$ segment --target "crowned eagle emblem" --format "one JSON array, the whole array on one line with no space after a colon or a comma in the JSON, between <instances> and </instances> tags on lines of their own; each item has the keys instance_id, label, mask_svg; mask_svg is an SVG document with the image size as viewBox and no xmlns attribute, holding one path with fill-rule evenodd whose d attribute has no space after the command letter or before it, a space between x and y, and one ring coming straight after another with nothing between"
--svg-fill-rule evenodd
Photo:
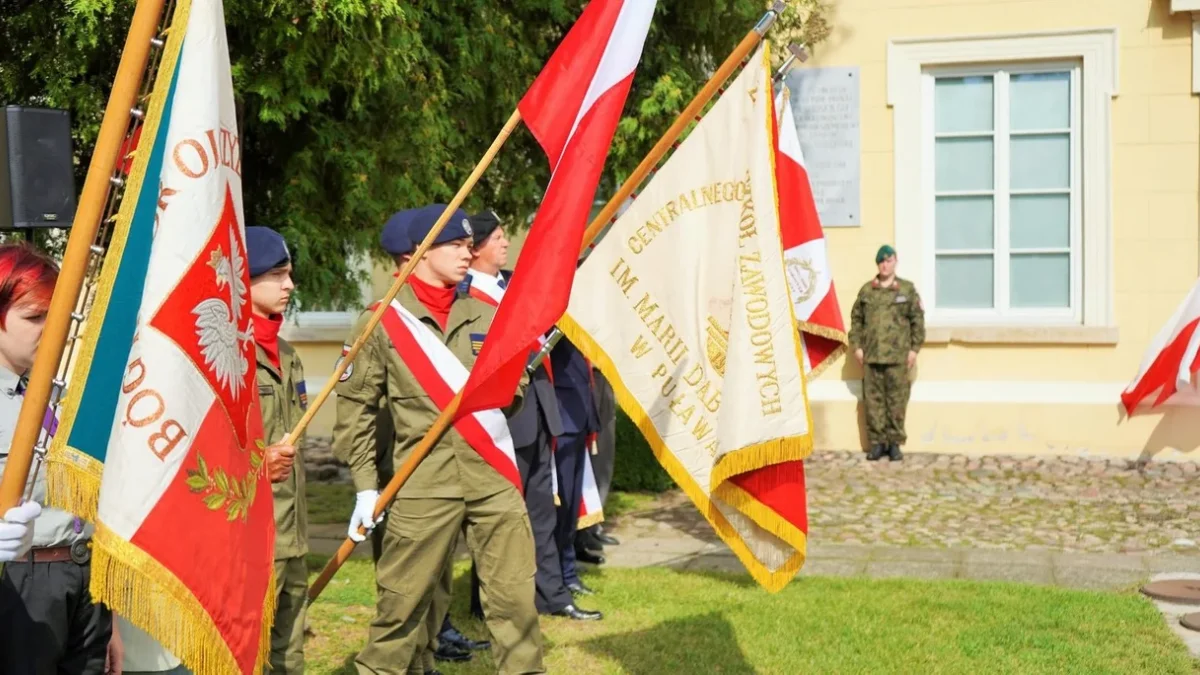
<instances>
[{"instance_id":1,"label":"crowned eagle emblem","mask_svg":"<svg viewBox=\"0 0 1200 675\"><path fill-rule=\"evenodd\" d=\"M202 300L192 310L201 353L207 367L221 386L229 389L232 398L236 400L245 384L245 376L250 365L241 344L253 340L252 323L246 331L238 331L247 300L247 286L244 280L246 261L238 241L231 229L229 255L219 246L211 253L208 265L215 273L217 289L227 291L228 297L215 296Z\"/></svg>"}]
</instances>

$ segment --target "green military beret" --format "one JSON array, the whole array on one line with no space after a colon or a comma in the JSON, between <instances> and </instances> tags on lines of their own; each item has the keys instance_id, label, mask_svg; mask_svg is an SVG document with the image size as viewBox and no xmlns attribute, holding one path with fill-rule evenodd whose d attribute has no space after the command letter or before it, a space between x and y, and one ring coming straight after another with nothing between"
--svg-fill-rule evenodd
<instances>
[{"instance_id":1,"label":"green military beret","mask_svg":"<svg viewBox=\"0 0 1200 675\"><path fill-rule=\"evenodd\" d=\"M896 255L895 249L891 246L885 244L878 249L875 259L876 265L888 258Z\"/></svg>"}]
</instances>

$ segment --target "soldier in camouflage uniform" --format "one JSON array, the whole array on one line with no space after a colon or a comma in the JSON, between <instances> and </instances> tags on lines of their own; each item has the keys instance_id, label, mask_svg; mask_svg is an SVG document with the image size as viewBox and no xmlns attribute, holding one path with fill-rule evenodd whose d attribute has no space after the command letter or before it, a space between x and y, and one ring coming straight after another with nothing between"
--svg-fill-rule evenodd
<instances>
[{"instance_id":1,"label":"soldier in camouflage uniform","mask_svg":"<svg viewBox=\"0 0 1200 675\"><path fill-rule=\"evenodd\" d=\"M856 358L864 370L863 393L870 450L867 459L877 461L887 454L892 462L902 460L900 448L906 441L905 416L911 385L909 376L925 338L923 305L913 283L895 276L896 252L891 246L883 245L876 254L878 275L860 289L852 310L852 325L848 338Z\"/></svg>"},{"instance_id":2,"label":"soldier in camouflage uniform","mask_svg":"<svg viewBox=\"0 0 1200 675\"><path fill-rule=\"evenodd\" d=\"M278 336L284 311L294 288L290 255L283 238L267 227L247 227L246 231L257 360L257 379L265 442L277 443L293 429L305 412L307 398L303 367L293 347ZM304 672L304 638L307 574L305 559L308 549L304 464L293 447L273 446L269 463L273 485L276 534L274 553L278 603L271 636L270 668L272 673L297 674Z\"/></svg>"}]
</instances>

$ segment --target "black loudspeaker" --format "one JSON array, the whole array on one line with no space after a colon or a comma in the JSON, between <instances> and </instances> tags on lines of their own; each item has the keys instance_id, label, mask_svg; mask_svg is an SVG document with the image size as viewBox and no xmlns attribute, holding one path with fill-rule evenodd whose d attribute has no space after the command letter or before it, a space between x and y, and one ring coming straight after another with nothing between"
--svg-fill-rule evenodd
<instances>
[{"instance_id":1,"label":"black loudspeaker","mask_svg":"<svg viewBox=\"0 0 1200 675\"><path fill-rule=\"evenodd\" d=\"M7 106L0 120L0 229L7 230L37 228L70 228L76 208L70 114L64 110L15 106Z\"/></svg>"}]
</instances>

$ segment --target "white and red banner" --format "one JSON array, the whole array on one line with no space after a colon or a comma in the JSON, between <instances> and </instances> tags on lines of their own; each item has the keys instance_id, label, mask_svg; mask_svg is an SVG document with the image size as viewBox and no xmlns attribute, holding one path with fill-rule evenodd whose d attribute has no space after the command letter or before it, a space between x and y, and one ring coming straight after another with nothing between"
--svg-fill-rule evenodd
<instances>
[{"instance_id":1,"label":"white and red banner","mask_svg":"<svg viewBox=\"0 0 1200 675\"><path fill-rule=\"evenodd\" d=\"M567 312L559 324L569 340L604 374L616 391L616 399L645 436L656 457L759 583L774 592L789 583L806 560L807 509L802 461L812 450L812 421L781 243L774 165L774 112L768 51L764 47L751 60L596 247L580 269Z\"/></svg>"},{"instance_id":2,"label":"white and red banner","mask_svg":"<svg viewBox=\"0 0 1200 675\"><path fill-rule=\"evenodd\" d=\"M521 116L549 158L551 177L506 294L511 300L500 308L462 394L461 412L505 407L511 403L531 346L554 325L566 310L584 232L609 149L627 97L656 6L656 0L591 0L519 104Z\"/></svg>"},{"instance_id":3,"label":"white and red banner","mask_svg":"<svg viewBox=\"0 0 1200 675\"><path fill-rule=\"evenodd\" d=\"M1195 394L1196 388L1194 376L1200 367L1200 333L1197 329L1200 324L1200 280L1198 280L1172 316L1155 337L1146 352L1138 374L1121 395L1122 403L1128 415L1132 416L1139 405L1152 396L1151 408L1166 403L1183 390Z\"/></svg>"},{"instance_id":4,"label":"white and red banner","mask_svg":"<svg viewBox=\"0 0 1200 675\"><path fill-rule=\"evenodd\" d=\"M587 440L587 448L584 454L583 481L581 488L581 501L577 529L583 529L604 521L603 504L600 495L591 457L596 454L597 450L596 446L597 440L596 434L591 434Z\"/></svg>"},{"instance_id":5,"label":"white and red banner","mask_svg":"<svg viewBox=\"0 0 1200 675\"><path fill-rule=\"evenodd\" d=\"M798 326L803 333L803 353L805 370L811 379L819 374L845 352L848 339L842 314L835 292L827 248L807 170L788 91L785 87L777 97L778 119L776 127L776 171L778 184L780 227L784 250L787 280Z\"/></svg>"},{"instance_id":6,"label":"white and red banner","mask_svg":"<svg viewBox=\"0 0 1200 675\"><path fill-rule=\"evenodd\" d=\"M127 182L127 189L99 285L104 289L92 309L72 387L75 392L64 411L63 466L78 452L101 464L91 588L93 598L147 632L198 675L262 672L275 605L273 570L274 512L260 419L243 214L240 142L221 0L180 0L176 5L161 64ZM77 489L72 496L82 501L96 496Z\"/></svg>"},{"instance_id":7,"label":"white and red banner","mask_svg":"<svg viewBox=\"0 0 1200 675\"><path fill-rule=\"evenodd\" d=\"M397 301L393 300L388 311L383 315L382 324L391 342L420 385L439 409L444 410L467 379L468 372L461 362L440 339ZM454 423L454 427L474 450L491 466L513 484L522 493L522 483L506 418L499 409L477 411L458 418Z\"/></svg>"}]
</instances>

